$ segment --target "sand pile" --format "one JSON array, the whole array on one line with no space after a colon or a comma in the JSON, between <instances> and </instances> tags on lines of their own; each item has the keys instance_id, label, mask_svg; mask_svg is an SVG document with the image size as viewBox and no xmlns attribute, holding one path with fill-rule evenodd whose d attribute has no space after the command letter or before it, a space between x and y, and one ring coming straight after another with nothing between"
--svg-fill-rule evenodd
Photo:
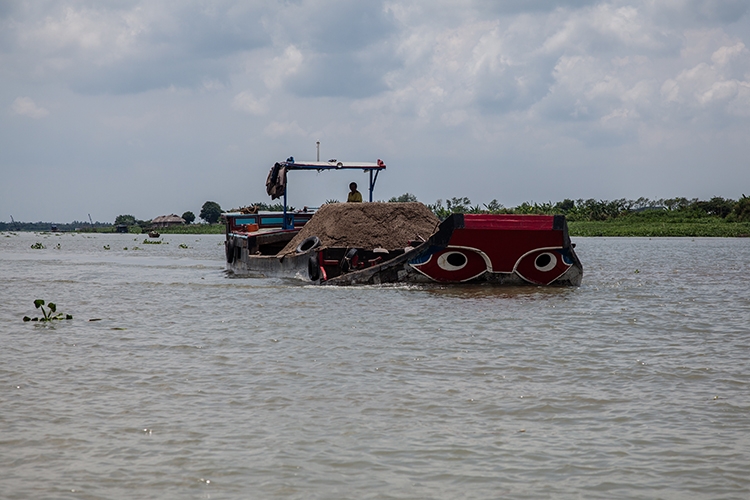
<instances>
[{"instance_id":1,"label":"sand pile","mask_svg":"<svg viewBox=\"0 0 750 500\"><path fill-rule=\"evenodd\" d=\"M424 204L415 203L335 203L322 206L312 218L278 255L292 253L302 241L311 236L317 236L321 241L321 247L375 248L380 247L390 250L405 247L409 241L427 239L435 230L440 221Z\"/></svg>"}]
</instances>

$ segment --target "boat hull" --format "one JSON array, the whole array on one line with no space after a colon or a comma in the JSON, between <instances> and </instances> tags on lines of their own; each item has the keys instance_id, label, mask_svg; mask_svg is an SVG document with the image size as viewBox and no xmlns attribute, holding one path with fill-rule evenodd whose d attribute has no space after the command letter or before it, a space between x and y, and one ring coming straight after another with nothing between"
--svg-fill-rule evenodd
<instances>
[{"instance_id":1,"label":"boat hull","mask_svg":"<svg viewBox=\"0 0 750 500\"><path fill-rule=\"evenodd\" d=\"M294 230L255 235L235 234L228 234L225 243L227 271L237 276L277 277L309 280L308 275L308 262L315 250L287 255L263 254L261 250L270 245L276 248L291 240L298 231Z\"/></svg>"},{"instance_id":2,"label":"boat hull","mask_svg":"<svg viewBox=\"0 0 750 500\"><path fill-rule=\"evenodd\" d=\"M396 258L373 267L341 275L321 282L330 285L373 284L399 282L456 284L485 282L500 285L579 286L582 280L583 268L568 237L566 220L561 216L498 216L454 214L443 222L435 233L426 242Z\"/></svg>"},{"instance_id":3,"label":"boat hull","mask_svg":"<svg viewBox=\"0 0 750 500\"><path fill-rule=\"evenodd\" d=\"M475 215L453 214L439 225L437 231L426 241L399 249L389 251L382 249L314 248L306 251L283 255L262 255L257 250L261 238L278 243L291 240L296 231L288 231L284 234L227 236L227 269L237 275L298 278L324 285L353 285L395 283L436 283L445 284L485 282L500 285L580 286L584 270L568 237L567 224L563 216L511 215Z\"/></svg>"}]
</instances>

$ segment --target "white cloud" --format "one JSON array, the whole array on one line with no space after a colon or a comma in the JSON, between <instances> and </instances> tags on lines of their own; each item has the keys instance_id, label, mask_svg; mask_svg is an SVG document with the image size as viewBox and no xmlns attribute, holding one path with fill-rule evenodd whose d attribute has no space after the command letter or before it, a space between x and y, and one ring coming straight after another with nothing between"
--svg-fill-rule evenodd
<instances>
[{"instance_id":1,"label":"white cloud","mask_svg":"<svg viewBox=\"0 0 750 500\"><path fill-rule=\"evenodd\" d=\"M265 127L264 132L267 136L274 138L289 136L307 137L308 133L295 121L287 122L274 121L270 123Z\"/></svg>"},{"instance_id":2,"label":"white cloud","mask_svg":"<svg viewBox=\"0 0 750 500\"><path fill-rule=\"evenodd\" d=\"M731 46L723 46L714 52L711 57L711 61L717 65L724 66L728 64L733 60L748 54L748 50L741 41L736 41L738 42Z\"/></svg>"},{"instance_id":3,"label":"white cloud","mask_svg":"<svg viewBox=\"0 0 750 500\"><path fill-rule=\"evenodd\" d=\"M293 77L299 72L300 68L304 61L303 53L295 45L290 45L285 47L281 55L275 57L269 61L268 66L264 73L264 81L266 86L271 90L280 88L286 79Z\"/></svg>"},{"instance_id":4,"label":"white cloud","mask_svg":"<svg viewBox=\"0 0 750 500\"><path fill-rule=\"evenodd\" d=\"M743 71L750 67L750 52L741 41L721 46L710 52L705 45L706 37L695 37L703 47L705 60L681 71L675 76L666 80L660 89L664 103L679 104L684 108L738 116L747 116L750 106L748 91L750 87L750 73ZM689 52L696 53L695 49L688 48Z\"/></svg>"},{"instance_id":5,"label":"white cloud","mask_svg":"<svg viewBox=\"0 0 750 500\"><path fill-rule=\"evenodd\" d=\"M80 93L135 93L174 86L200 89L206 81L224 83L231 69L227 66L235 56L270 43L261 23L266 7L258 3L234 4L230 2L203 7L195 2L143 2L136 0L126 0L114 3L95 3L71 1L57 2L38 2L23 4L13 11L7 20L0 19L0 26L6 38L12 39L16 49L8 62L13 64L16 73L39 79L53 79L65 83Z\"/></svg>"},{"instance_id":6,"label":"white cloud","mask_svg":"<svg viewBox=\"0 0 750 500\"><path fill-rule=\"evenodd\" d=\"M30 97L17 97L13 102L11 109L15 114L29 117L37 119L42 118L48 115L49 111L43 107L38 106Z\"/></svg>"},{"instance_id":7,"label":"white cloud","mask_svg":"<svg viewBox=\"0 0 750 500\"><path fill-rule=\"evenodd\" d=\"M268 111L268 105L266 100L262 100L256 99L251 91L243 91L235 96L232 103L232 107L237 110L245 112L254 115L265 115Z\"/></svg>"}]
</instances>

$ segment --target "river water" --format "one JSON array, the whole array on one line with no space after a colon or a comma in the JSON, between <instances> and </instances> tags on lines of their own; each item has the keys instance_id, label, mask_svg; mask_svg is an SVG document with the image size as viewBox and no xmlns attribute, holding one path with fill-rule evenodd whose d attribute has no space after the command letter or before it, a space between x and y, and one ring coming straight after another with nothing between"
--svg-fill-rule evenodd
<instances>
[{"instance_id":1,"label":"river water","mask_svg":"<svg viewBox=\"0 0 750 500\"><path fill-rule=\"evenodd\" d=\"M301 282L258 278L234 279L224 275L222 235L164 235L160 245L145 244L143 235L0 233L0 497L5 499L258 498L335 499L750 498L750 239L573 238L585 269L581 288L451 286L314 287ZM54 302L75 319L47 325L21 320L39 314L32 302L38 298Z\"/></svg>"}]
</instances>

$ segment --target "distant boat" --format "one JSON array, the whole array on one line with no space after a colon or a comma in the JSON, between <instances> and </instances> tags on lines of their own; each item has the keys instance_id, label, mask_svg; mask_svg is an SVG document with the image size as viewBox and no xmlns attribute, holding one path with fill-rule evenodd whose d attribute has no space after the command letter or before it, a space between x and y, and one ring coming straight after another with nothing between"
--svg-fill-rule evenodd
<instances>
[{"instance_id":1,"label":"distant boat","mask_svg":"<svg viewBox=\"0 0 750 500\"><path fill-rule=\"evenodd\" d=\"M150 231L148 234L149 237L152 238L158 238L160 237L160 233L156 231Z\"/></svg>"}]
</instances>

